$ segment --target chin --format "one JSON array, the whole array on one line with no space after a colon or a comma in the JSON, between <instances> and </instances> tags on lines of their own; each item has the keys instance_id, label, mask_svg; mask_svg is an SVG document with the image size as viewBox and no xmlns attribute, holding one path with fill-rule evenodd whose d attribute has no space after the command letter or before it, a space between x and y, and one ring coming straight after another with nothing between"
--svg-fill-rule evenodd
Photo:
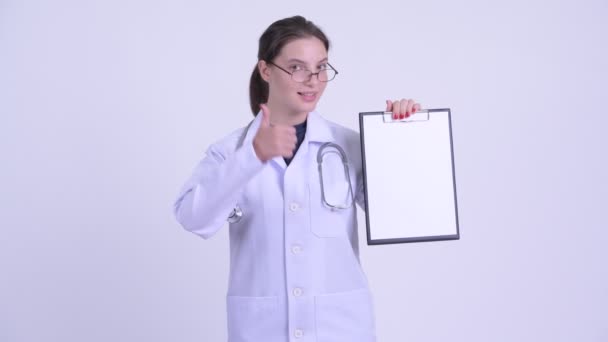
<instances>
[{"instance_id":1,"label":"chin","mask_svg":"<svg viewBox=\"0 0 608 342\"><path fill-rule=\"evenodd\" d=\"M299 106L298 110L302 112L304 112L308 113L313 111L316 109L317 103L309 103L311 104L306 104Z\"/></svg>"},{"instance_id":2,"label":"chin","mask_svg":"<svg viewBox=\"0 0 608 342\"><path fill-rule=\"evenodd\" d=\"M316 109L318 101L310 102L301 101L300 99L294 99L294 100L288 108L294 113L308 113L313 111Z\"/></svg>"}]
</instances>

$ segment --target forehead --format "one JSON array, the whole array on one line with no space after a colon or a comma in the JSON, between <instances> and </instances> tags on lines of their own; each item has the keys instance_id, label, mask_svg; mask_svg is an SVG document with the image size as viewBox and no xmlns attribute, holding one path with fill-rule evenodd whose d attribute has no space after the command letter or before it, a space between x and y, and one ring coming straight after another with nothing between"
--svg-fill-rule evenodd
<instances>
[{"instance_id":1,"label":"forehead","mask_svg":"<svg viewBox=\"0 0 608 342\"><path fill-rule=\"evenodd\" d=\"M296 59L311 63L316 63L326 58L327 58L327 51L322 41L315 37L309 37L305 38L299 38L292 41L283 46L280 53L276 58L285 61L292 59Z\"/></svg>"}]
</instances>

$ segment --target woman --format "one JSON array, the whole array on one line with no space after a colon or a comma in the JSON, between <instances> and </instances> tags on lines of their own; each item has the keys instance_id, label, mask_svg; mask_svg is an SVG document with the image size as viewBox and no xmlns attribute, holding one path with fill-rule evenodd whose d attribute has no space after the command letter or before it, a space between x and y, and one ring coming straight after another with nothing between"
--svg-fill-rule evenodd
<instances>
[{"instance_id":1,"label":"woman","mask_svg":"<svg viewBox=\"0 0 608 342\"><path fill-rule=\"evenodd\" d=\"M329 41L323 32L311 22L299 16L276 21L262 35L259 42L258 62L252 74L250 86L250 104L255 117L249 126L239 129L211 146L180 194L175 204L175 216L184 228L208 239L229 220L230 252L230 274L227 301L229 341L297 341L366 342L376 340L372 298L359 261L356 210L353 201L364 207L359 133L327 121L314 110L327 84L338 73L328 61ZM329 142L336 145L322 147L337 150L342 149L349 163L348 181L342 165L323 165L325 173L321 179L316 158L322 145ZM411 100L387 101L385 109L403 118L418 110L420 106ZM346 205L327 203L336 182L334 175L340 175L347 186Z\"/></svg>"}]
</instances>

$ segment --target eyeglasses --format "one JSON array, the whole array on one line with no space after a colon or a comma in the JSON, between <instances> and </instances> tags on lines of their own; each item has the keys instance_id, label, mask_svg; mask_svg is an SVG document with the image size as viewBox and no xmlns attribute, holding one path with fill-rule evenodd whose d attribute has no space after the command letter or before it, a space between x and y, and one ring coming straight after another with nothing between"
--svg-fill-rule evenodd
<instances>
[{"instance_id":1,"label":"eyeglasses","mask_svg":"<svg viewBox=\"0 0 608 342\"><path fill-rule=\"evenodd\" d=\"M266 62L275 66L286 73L290 75L293 81L300 83L307 82L311 80L313 75L316 76L319 81L324 82L328 82L334 79L338 72L335 68L328 63L326 63L326 66L321 70L316 73L306 69L301 69L291 72L270 61Z\"/></svg>"}]
</instances>

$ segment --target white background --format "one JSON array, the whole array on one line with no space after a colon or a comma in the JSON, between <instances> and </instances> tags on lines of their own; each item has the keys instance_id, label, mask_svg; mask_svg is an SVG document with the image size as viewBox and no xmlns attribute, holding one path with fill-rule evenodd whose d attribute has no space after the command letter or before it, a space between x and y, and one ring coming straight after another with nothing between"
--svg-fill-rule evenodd
<instances>
[{"instance_id":1,"label":"white background","mask_svg":"<svg viewBox=\"0 0 608 342\"><path fill-rule=\"evenodd\" d=\"M0 341L221 341L226 339L225 297L228 271L227 228L207 242L181 229L171 215L174 197L209 144L252 119L248 106L248 78L256 61L257 39L270 22L299 13L321 26L333 42L329 57L341 74L329 86L318 110L329 118L357 130L359 111L382 110L385 98L412 97L428 108L452 108L461 241L380 246L365 246L365 225L360 225L361 255L375 298L379 341L608 341L608 218L606 84L608 77L608 10L607 1L387 1L330 3L326 1L289 2L117 1L54 1L0 0L0 325ZM408 175L389 175L388 182Z\"/></svg>"}]
</instances>

